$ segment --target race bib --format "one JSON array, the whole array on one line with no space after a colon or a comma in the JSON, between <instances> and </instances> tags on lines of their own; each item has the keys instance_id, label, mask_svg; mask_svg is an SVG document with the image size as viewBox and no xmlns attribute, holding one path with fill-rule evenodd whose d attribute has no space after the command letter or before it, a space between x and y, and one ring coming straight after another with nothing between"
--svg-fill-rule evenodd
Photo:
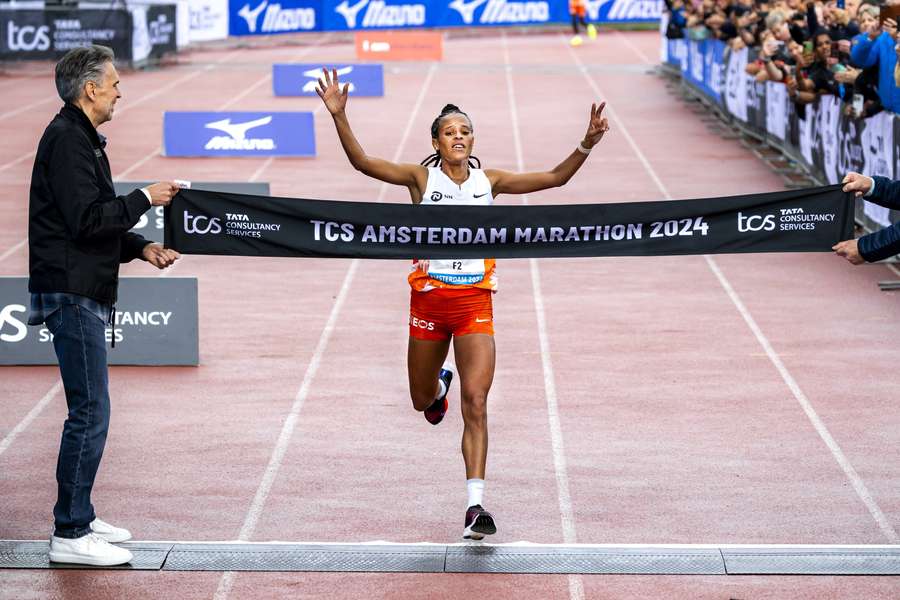
<instances>
[{"instance_id":1,"label":"race bib","mask_svg":"<svg viewBox=\"0 0 900 600\"><path fill-rule=\"evenodd\" d=\"M429 277L442 282L453 285L459 285L474 284L480 282L484 277L484 259L442 259L440 260L430 260L428 270Z\"/></svg>"}]
</instances>

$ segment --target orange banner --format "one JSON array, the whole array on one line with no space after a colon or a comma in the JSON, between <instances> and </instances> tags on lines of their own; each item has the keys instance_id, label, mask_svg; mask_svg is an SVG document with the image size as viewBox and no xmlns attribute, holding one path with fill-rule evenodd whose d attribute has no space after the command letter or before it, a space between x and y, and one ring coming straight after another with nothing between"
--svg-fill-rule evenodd
<instances>
[{"instance_id":1,"label":"orange banner","mask_svg":"<svg viewBox=\"0 0 900 600\"><path fill-rule=\"evenodd\" d=\"M438 61L442 59L442 33L427 31L365 31L355 33L356 56L360 60L384 61L399 60Z\"/></svg>"}]
</instances>

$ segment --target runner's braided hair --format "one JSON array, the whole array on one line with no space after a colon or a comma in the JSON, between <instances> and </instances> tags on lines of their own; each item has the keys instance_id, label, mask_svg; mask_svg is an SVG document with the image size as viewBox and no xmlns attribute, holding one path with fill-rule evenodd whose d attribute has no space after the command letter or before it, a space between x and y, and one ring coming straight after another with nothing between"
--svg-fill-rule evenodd
<instances>
[{"instance_id":1,"label":"runner's braided hair","mask_svg":"<svg viewBox=\"0 0 900 600\"><path fill-rule=\"evenodd\" d=\"M446 104L438 117L434 119L431 128L431 133L432 139L437 139L439 134L440 121L446 116L453 114L460 114L466 117L471 126L472 121L466 113L462 111L455 105L451 104ZM435 152L423 160L420 164L427 167L435 166L439 167L442 159L439 152ZM470 155L468 162L469 168L481 168L481 162L476 156Z\"/></svg>"}]
</instances>

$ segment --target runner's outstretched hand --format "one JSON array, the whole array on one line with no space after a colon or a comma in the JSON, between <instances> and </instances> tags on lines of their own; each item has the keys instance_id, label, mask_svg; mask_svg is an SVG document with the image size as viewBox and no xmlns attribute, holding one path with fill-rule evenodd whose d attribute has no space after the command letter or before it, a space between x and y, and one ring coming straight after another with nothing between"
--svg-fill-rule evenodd
<instances>
[{"instance_id":1,"label":"runner's outstretched hand","mask_svg":"<svg viewBox=\"0 0 900 600\"><path fill-rule=\"evenodd\" d=\"M589 149L599 142L609 129L609 125L607 119L601 115L606 103L602 102L598 107L595 103L592 103L589 125L582 144Z\"/></svg>"},{"instance_id":2,"label":"runner's outstretched hand","mask_svg":"<svg viewBox=\"0 0 900 600\"><path fill-rule=\"evenodd\" d=\"M327 68L323 68L323 72L324 82L322 76L318 80L318 85L316 88L316 92L323 101L328 111L333 115L343 112L347 103L349 83L345 84L342 89L338 80L337 70L333 68L330 74Z\"/></svg>"}]
</instances>

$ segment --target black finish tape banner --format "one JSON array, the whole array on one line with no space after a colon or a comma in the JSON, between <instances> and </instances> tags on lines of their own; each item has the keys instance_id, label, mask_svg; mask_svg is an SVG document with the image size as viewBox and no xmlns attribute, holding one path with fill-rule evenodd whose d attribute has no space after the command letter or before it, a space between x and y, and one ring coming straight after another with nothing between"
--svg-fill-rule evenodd
<instances>
[{"instance_id":1,"label":"black finish tape banner","mask_svg":"<svg viewBox=\"0 0 900 600\"><path fill-rule=\"evenodd\" d=\"M837 186L742 196L674 201L601 204L460 206L364 203L265 197L188 189L180 191L165 212L165 245L187 254L287 257L328 257L384 259L432 258L437 259L672 255L765 252L827 252L838 241L853 238L853 200Z\"/></svg>"}]
</instances>

